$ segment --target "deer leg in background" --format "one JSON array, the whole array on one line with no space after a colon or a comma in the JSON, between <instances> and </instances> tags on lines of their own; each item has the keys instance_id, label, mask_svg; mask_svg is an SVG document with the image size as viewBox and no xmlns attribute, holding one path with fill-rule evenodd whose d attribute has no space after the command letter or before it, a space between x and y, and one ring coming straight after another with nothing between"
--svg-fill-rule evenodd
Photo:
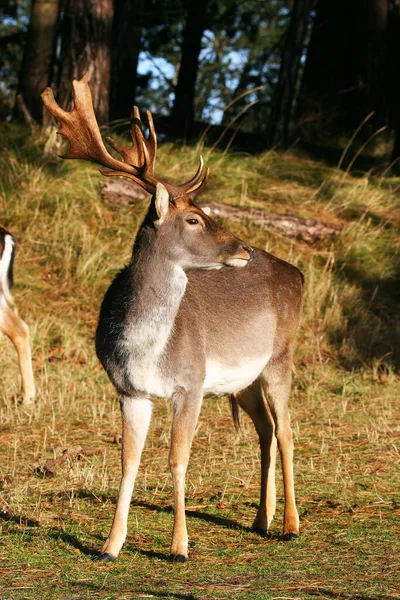
<instances>
[{"instance_id":1,"label":"deer leg in background","mask_svg":"<svg viewBox=\"0 0 400 600\"><path fill-rule=\"evenodd\" d=\"M261 477L260 502L256 517L253 524L252 529L259 533L266 533L270 525L275 514L276 504L275 470L276 458L276 438L274 434L274 425L271 413L269 407L263 397L260 381L256 380L251 386L236 395L240 407L246 412L253 422L259 437L261 456Z\"/></svg>"},{"instance_id":2,"label":"deer leg in background","mask_svg":"<svg viewBox=\"0 0 400 600\"><path fill-rule=\"evenodd\" d=\"M173 395L173 420L171 434L171 443L169 459L170 468L173 480L174 492L174 522L170 557L172 561L185 562L188 556L188 538L185 513L185 478L192 442L202 403L202 389L189 395L185 390L180 390Z\"/></svg>"},{"instance_id":3,"label":"deer leg in background","mask_svg":"<svg viewBox=\"0 0 400 600\"><path fill-rule=\"evenodd\" d=\"M126 538L127 532L127 523L130 504L135 481L139 466L142 451L151 419L152 403L148 398L140 398L120 397L122 420L122 475L114 518L109 536L102 548L101 561L108 562L113 560L117 557Z\"/></svg>"},{"instance_id":4,"label":"deer leg in background","mask_svg":"<svg viewBox=\"0 0 400 600\"><path fill-rule=\"evenodd\" d=\"M278 360L271 360L260 376L262 387L268 402L275 425L275 433L279 450L281 455L284 489L284 498L285 502L283 535L285 540L289 540L299 536L299 517L295 502L293 456L294 450L292 429L290 423L290 417L288 406L291 384L291 378L292 358L291 353L287 353Z\"/></svg>"},{"instance_id":5,"label":"deer leg in background","mask_svg":"<svg viewBox=\"0 0 400 600\"><path fill-rule=\"evenodd\" d=\"M35 387L32 366L31 352L29 340L29 330L28 326L18 315L12 308L10 308L3 298L0 309L0 329L13 343L17 351L22 382L23 398L23 404L27 405L31 404L35 396Z\"/></svg>"}]
</instances>

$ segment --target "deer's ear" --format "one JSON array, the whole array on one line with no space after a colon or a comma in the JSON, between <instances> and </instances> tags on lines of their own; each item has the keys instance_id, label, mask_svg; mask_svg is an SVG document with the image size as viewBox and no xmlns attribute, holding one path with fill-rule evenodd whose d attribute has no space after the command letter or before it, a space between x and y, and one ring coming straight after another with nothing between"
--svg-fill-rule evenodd
<instances>
[{"instance_id":1,"label":"deer's ear","mask_svg":"<svg viewBox=\"0 0 400 600\"><path fill-rule=\"evenodd\" d=\"M161 183L157 183L156 189L155 202L155 206L157 214L161 222L168 216L169 210L169 194L165 186Z\"/></svg>"}]
</instances>

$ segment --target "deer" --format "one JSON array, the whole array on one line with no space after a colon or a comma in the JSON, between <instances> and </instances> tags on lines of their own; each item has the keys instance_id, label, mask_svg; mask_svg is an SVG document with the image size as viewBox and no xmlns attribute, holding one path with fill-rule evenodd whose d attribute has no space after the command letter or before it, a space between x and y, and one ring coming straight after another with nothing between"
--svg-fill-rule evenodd
<instances>
[{"instance_id":1,"label":"deer","mask_svg":"<svg viewBox=\"0 0 400 600\"><path fill-rule=\"evenodd\" d=\"M118 394L122 418L122 473L114 517L109 535L97 559L104 562L115 561L127 537L127 520L136 477L151 418L153 401L161 397L173 403L169 463L173 484L174 512L170 560L184 563L188 557L188 537L185 515L185 478L192 442L204 396L229 396L234 420L238 424L239 406L251 418L258 434L261 452L261 480L260 503L253 525L255 532L266 534L273 518L276 504L275 467L277 447L281 457L284 487L283 539L290 540L299 536L299 520L294 491L293 440L288 403L291 384L294 343L302 306L303 275L296 267L256 247L251 247L218 224L194 201L206 185L209 175L202 158L196 173L189 181L178 185L160 179L154 174L157 146L157 138L151 113L147 111L149 135L145 136L139 110L134 106L130 130L132 145L128 147L106 138L108 143L123 159L117 159L105 148L94 113L87 75L73 82L74 106L69 113L56 103L51 87L42 92L43 105L62 124L59 133L69 141L69 148L62 158L87 160L99 164L105 176L124 176L134 181L151 195L149 207L135 238L130 261L114 278L102 301L96 334L96 353Z\"/></svg>"},{"instance_id":2,"label":"deer","mask_svg":"<svg viewBox=\"0 0 400 600\"><path fill-rule=\"evenodd\" d=\"M14 345L17 352L22 384L22 404L28 406L33 403L35 396L35 386L33 373L31 353L29 337L29 328L25 321L18 315L18 311L13 297L11 291L13 284L13 269L16 247L16 243L14 237L4 228L0 227L0 331L8 337Z\"/></svg>"}]
</instances>

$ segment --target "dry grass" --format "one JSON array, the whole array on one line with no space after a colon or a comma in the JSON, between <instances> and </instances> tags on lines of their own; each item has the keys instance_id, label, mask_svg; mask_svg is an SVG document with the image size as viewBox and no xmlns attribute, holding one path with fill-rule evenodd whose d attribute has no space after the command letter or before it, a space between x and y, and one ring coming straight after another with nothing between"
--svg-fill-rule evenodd
<instances>
[{"instance_id":1,"label":"dry grass","mask_svg":"<svg viewBox=\"0 0 400 600\"><path fill-rule=\"evenodd\" d=\"M284 544L279 539L283 506L280 501L271 539L262 539L249 531L258 500L259 456L256 437L250 422L243 414L241 433L234 433L226 400L205 401L194 443L187 484L188 518L192 560L184 567L166 563L172 522L170 477L167 466L170 412L167 403L157 403L136 486L127 543L118 563L110 568L94 565L89 559L100 547L110 525L119 478L119 409L114 392L94 355L93 340L100 301L114 273L128 260L135 231L146 208L146 202L132 209L103 203L98 192L103 179L92 166L69 162L43 165L40 144L22 143L22 132L3 127L2 160L4 175L0 190L1 223L13 232L18 241L15 294L21 313L31 327L38 396L33 413L18 404L19 382L16 360L10 341L0 338L0 505L3 540L0 552L0 597L5 599L40 598L280 598L399 598L399 413L399 247L399 179L369 175L356 178L299 156L268 153L254 157L229 155L203 150L213 174L202 201L209 199L246 204L344 224L341 239L314 248L243 224L230 227L240 237L300 266L306 274L306 298L296 357L292 407L296 446L296 484L303 534L296 544ZM174 180L191 174L199 149L163 147L159 151L159 171ZM36 471L48 459L75 445L102 449L102 454L65 462L51 480Z\"/></svg>"}]
</instances>

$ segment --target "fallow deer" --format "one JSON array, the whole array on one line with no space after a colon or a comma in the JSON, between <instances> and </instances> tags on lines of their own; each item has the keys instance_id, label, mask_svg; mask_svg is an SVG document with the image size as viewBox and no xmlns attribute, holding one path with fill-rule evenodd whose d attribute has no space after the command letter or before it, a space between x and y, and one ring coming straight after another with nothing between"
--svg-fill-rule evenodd
<instances>
[{"instance_id":1,"label":"fallow deer","mask_svg":"<svg viewBox=\"0 0 400 600\"><path fill-rule=\"evenodd\" d=\"M175 186L154 176L157 142L152 117L148 111L149 138L144 137L138 108L134 108L131 131L132 147L125 147L108 138L109 145L122 156L123 160L116 159L105 149L95 117L86 75L82 80L73 82L75 106L70 113L62 110L55 101L51 88L41 94L45 106L61 123L60 133L69 140L70 148L63 158L82 158L99 164L107 169L103 174L125 176L135 181L152 196L148 211L135 239L131 260L114 279L102 303L96 336L97 354L119 396L122 415L122 476L113 524L100 556L101 561L115 560L126 538L128 513L141 455L150 422L153 399L159 397L172 400L173 415L169 461L174 487L174 522L170 553L173 561L184 562L188 555L188 539L185 517L185 477L192 441L204 395L230 395L235 416L239 405L252 419L259 436L261 451L261 485L260 504L253 526L259 533L267 531L275 512L275 463L277 442L282 460L285 504L283 534L286 540L298 537L299 519L295 503L293 465L293 442L288 407L294 342L302 304L302 274L297 268L257 248L251 248L216 223L193 201L207 183L208 169L202 179L203 161L191 181Z\"/></svg>"},{"instance_id":2,"label":"fallow deer","mask_svg":"<svg viewBox=\"0 0 400 600\"><path fill-rule=\"evenodd\" d=\"M7 231L0 227L0 331L10 338L14 345L17 351L22 384L23 398L23 404L27 405L31 404L35 396L35 389L29 339L29 329L27 324L19 317L11 291L13 283L13 267L16 244L12 235Z\"/></svg>"}]
</instances>

